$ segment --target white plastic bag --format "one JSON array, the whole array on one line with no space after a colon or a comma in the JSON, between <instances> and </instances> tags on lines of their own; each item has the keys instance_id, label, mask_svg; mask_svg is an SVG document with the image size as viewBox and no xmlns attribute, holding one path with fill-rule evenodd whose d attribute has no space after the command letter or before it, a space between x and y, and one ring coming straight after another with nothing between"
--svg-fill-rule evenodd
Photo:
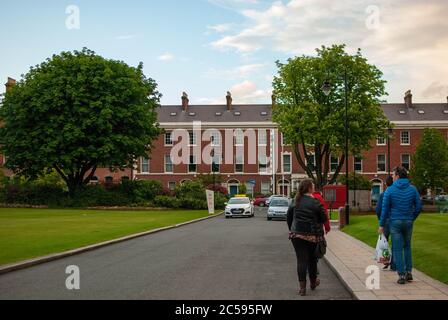
<instances>
[{"instance_id":1,"label":"white plastic bag","mask_svg":"<svg viewBox=\"0 0 448 320\"><path fill-rule=\"evenodd\" d=\"M389 246L389 244L384 234L380 234L377 242L376 249L375 260L379 263L381 263L385 264L390 262L391 256Z\"/></svg>"}]
</instances>

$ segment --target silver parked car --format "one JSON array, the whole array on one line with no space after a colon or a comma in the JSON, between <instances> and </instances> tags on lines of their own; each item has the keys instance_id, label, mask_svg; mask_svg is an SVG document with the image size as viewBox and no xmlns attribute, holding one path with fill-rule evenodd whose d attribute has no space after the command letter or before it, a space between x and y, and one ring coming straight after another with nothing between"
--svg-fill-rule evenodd
<instances>
[{"instance_id":1,"label":"silver parked car","mask_svg":"<svg viewBox=\"0 0 448 320\"><path fill-rule=\"evenodd\" d=\"M282 219L286 219L288 209L291 203L291 199L284 197L276 197L271 200L268 210L267 215L267 220L270 221L274 218Z\"/></svg>"},{"instance_id":2,"label":"silver parked car","mask_svg":"<svg viewBox=\"0 0 448 320\"><path fill-rule=\"evenodd\" d=\"M271 201L272 201L273 198L280 197L284 197L280 195L271 195L265 202L267 206L269 206Z\"/></svg>"}]
</instances>

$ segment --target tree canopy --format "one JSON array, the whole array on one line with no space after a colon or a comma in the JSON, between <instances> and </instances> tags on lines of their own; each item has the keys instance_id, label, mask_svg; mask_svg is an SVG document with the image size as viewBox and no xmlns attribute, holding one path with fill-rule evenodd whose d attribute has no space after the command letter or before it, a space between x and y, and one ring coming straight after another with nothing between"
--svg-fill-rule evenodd
<instances>
[{"instance_id":1,"label":"tree canopy","mask_svg":"<svg viewBox=\"0 0 448 320\"><path fill-rule=\"evenodd\" d=\"M30 178L34 178L47 171L56 170L72 192L77 188L89 182L98 167L108 167L115 171L132 166L137 157L146 155L151 150L152 142L160 133L155 110L159 105L161 95L157 90L157 83L143 74L143 64L132 67L120 61L106 59L85 48L81 51L65 52L53 56L37 66L31 67L29 72L10 90L6 93L0 109L0 116L3 122L0 134L2 146L1 150L7 157L6 167L11 169L17 174Z\"/></svg>"},{"instance_id":2,"label":"tree canopy","mask_svg":"<svg viewBox=\"0 0 448 320\"><path fill-rule=\"evenodd\" d=\"M382 78L382 72L375 66L368 63L359 50L352 56L345 51L345 45L334 45L317 49L317 56L301 56L289 59L286 63L277 62L278 73L273 82L274 94L276 100L273 115L275 121L284 135L285 142L291 144L299 164L320 189L327 184L331 184L335 182L346 160L343 151L345 144L345 88L344 75L347 71L348 106L350 153L357 156L371 147L371 141L380 136L385 136L385 131L390 125L381 108L382 97L386 96L385 87L385 82ZM339 165L331 172L330 156L339 157ZM322 90L324 82L329 82L333 88L327 97ZM309 161L315 155L315 161Z\"/></svg>"},{"instance_id":3,"label":"tree canopy","mask_svg":"<svg viewBox=\"0 0 448 320\"><path fill-rule=\"evenodd\" d=\"M448 187L448 146L446 141L442 134L438 129L428 128L424 132L421 142L420 142L412 159L411 175L413 183L421 190L431 189L433 195L435 194L437 188L444 188Z\"/></svg>"}]
</instances>

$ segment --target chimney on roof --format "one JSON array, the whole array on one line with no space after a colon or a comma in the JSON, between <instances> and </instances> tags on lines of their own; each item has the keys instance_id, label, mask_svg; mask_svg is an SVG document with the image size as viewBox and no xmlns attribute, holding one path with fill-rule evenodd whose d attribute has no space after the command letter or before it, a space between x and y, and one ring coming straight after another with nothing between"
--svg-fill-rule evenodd
<instances>
[{"instance_id":1,"label":"chimney on roof","mask_svg":"<svg viewBox=\"0 0 448 320\"><path fill-rule=\"evenodd\" d=\"M405 102L406 107L408 108L412 108L413 106L412 98L413 96L411 92L411 90L408 90L405 94L404 100Z\"/></svg>"},{"instance_id":2,"label":"chimney on roof","mask_svg":"<svg viewBox=\"0 0 448 320\"><path fill-rule=\"evenodd\" d=\"M229 91L227 91L226 99L226 103L227 111L231 111L232 109L232 104L233 98L232 100L231 92Z\"/></svg>"},{"instance_id":3,"label":"chimney on roof","mask_svg":"<svg viewBox=\"0 0 448 320\"><path fill-rule=\"evenodd\" d=\"M184 91L181 98L182 102L182 111L186 112L188 109L189 103L188 94L185 92Z\"/></svg>"},{"instance_id":4,"label":"chimney on roof","mask_svg":"<svg viewBox=\"0 0 448 320\"><path fill-rule=\"evenodd\" d=\"M12 78L8 77L7 82L5 85L6 89L6 93L7 92L12 89L12 87L16 84L16 80Z\"/></svg>"}]
</instances>

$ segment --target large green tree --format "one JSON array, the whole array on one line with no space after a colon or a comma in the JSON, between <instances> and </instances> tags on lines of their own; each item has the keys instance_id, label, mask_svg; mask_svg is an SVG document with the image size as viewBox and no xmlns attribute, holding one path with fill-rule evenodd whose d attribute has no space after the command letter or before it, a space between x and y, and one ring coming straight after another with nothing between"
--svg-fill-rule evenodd
<instances>
[{"instance_id":1,"label":"large green tree","mask_svg":"<svg viewBox=\"0 0 448 320\"><path fill-rule=\"evenodd\" d=\"M429 189L434 196L437 188L446 188L448 185L448 147L447 142L442 134L439 130L431 128L432 129L427 128L424 132L421 142L420 142L412 159L411 175L413 183L421 190L425 190Z\"/></svg>"},{"instance_id":2,"label":"large green tree","mask_svg":"<svg viewBox=\"0 0 448 320\"><path fill-rule=\"evenodd\" d=\"M347 71L348 106L350 154L360 154L371 147L371 141L379 136L385 136L385 129L390 125L381 108L381 97L385 96L385 82L382 78L382 72L363 57L360 50L354 55L347 54L344 44L316 49L318 55L312 56L301 56L289 59L286 63L277 62L278 73L273 82L274 94L276 103L273 114L275 121L284 135L285 142L291 144L299 164L320 190L325 185L335 183L346 159L343 151L345 144L345 88L344 75ZM331 173L330 154L339 158L339 165ZM332 90L327 97L321 88L327 81L331 85ZM315 165L309 165L314 161L306 161L315 155Z\"/></svg>"},{"instance_id":3,"label":"large green tree","mask_svg":"<svg viewBox=\"0 0 448 320\"><path fill-rule=\"evenodd\" d=\"M56 55L31 69L6 95L0 107L0 116L4 125L0 128L1 150L7 157L6 167L11 169L17 174L33 179L47 171L55 170L66 183L71 194L78 188L88 183L98 167L108 167L114 170L120 170L133 165L136 158L147 154L151 149L152 141L160 134L155 109L159 106L160 96L156 82L143 74L143 64L132 67L120 61L106 59L85 48L81 51L66 52Z\"/></svg>"}]
</instances>

